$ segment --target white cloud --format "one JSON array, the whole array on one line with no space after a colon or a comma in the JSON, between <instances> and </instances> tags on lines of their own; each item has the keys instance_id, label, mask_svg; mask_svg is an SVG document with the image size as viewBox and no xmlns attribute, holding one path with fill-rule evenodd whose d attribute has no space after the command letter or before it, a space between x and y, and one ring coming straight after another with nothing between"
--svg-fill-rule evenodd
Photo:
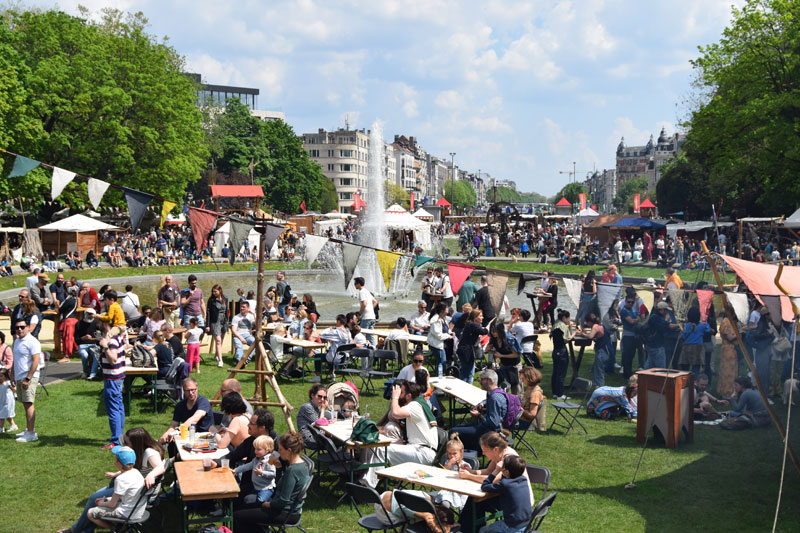
<instances>
[{"instance_id":1,"label":"white cloud","mask_svg":"<svg viewBox=\"0 0 800 533\"><path fill-rule=\"evenodd\" d=\"M234 79L239 79L241 75L237 69L230 63L223 63L215 58L207 54L202 54L195 56L191 54L186 57L186 67L187 71L202 74L202 81L215 84L229 84L234 83Z\"/></svg>"},{"instance_id":2,"label":"white cloud","mask_svg":"<svg viewBox=\"0 0 800 533\"><path fill-rule=\"evenodd\" d=\"M458 110L463 108L465 104L465 101L461 93L455 90L446 90L438 93L435 100L436 107L437 106L444 109L453 110Z\"/></svg>"},{"instance_id":3,"label":"white cloud","mask_svg":"<svg viewBox=\"0 0 800 533\"><path fill-rule=\"evenodd\" d=\"M410 118L413 118L419 115L419 112L417 104L415 101L412 100L407 102L403 105L403 110L406 116Z\"/></svg>"}]
</instances>

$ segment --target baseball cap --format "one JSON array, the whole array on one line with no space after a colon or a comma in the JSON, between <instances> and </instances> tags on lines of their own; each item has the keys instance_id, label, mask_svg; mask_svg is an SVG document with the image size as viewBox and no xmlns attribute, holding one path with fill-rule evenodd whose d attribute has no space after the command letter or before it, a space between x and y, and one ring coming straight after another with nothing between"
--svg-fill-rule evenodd
<instances>
[{"instance_id":1,"label":"baseball cap","mask_svg":"<svg viewBox=\"0 0 800 533\"><path fill-rule=\"evenodd\" d=\"M92 308L87 308L89 309L84 310L82 319L87 322L91 322L95 318L96 314L96 310Z\"/></svg>"},{"instance_id":2,"label":"baseball cap","mask_svg":"<svg viewBox=\"0 0 800 533\"><path fill-rule=\"evenodd\" d=\"M118 445L113 447L111 451L115 454L117 458L123 466L133 465L136 461L136 455L133 449L127 446L122 446Z\"/></svg>"},{"instance_id":3,"label":"baseball cap","mask_svg":"<svg viewBox=\"0 0 800 533\"><path fill-rule=\"evenodd\" d=\"M664 301L660 301L656 306L657 309L669 309L669 305L668 303Z\"/></svg>"}]
</instances>

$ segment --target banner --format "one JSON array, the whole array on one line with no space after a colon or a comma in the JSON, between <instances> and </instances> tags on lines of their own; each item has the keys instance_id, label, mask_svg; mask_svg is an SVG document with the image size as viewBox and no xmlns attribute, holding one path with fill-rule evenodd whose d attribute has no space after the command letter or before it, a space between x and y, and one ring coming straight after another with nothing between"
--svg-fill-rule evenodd
<instances>
[{"instance_id":1,"label":"banner","mask_svg":"<svg viewBox=\"0 0 800 533\"><path fill-rule=\"evenodd\" d=\"M635 213L639 213L640 211L640 193L636 193L635 192L633 201L634 203L634 207L633 212Z\"/></svg>"},{"instance_id":2,"label":"banner","mask_svg":"<svg viewBox=\"0 0 800 533\"><path fill-rule=\"evenodd\" d=\"M488 275L488 290L490 303L498 316L502 307L504 298L507 288L509 277L508 273L490 272Z\"/></svg>"},{"instance_id":3,"label":"banner","mask_svg":"<svg viewBox=\"0 0 800 533\"><path fill-rule=\"evenodd\" d=\"M148 205L152 199L153 195L132 189L122 187L126 200L128 206L129 216L131 223L131 228L133 232L137 231Z\"/></svg>"},{"instance_id":4,"label":"banner","mask_svg":"<svg viewBox=\"0 0 800 533\"><path fill-rule=\"evenodd\" d=\"M652 290L648 290L638 289L637 292L638 296L641 298L642 302L648 311L648 312L652 312L654 303L654 294Z\"/></svg>"},{"instance_id":5,"label":"banner","mask_svg":"<svg viewBox=\"0 0 800 533\"><path fill-rule=\"evenodd\" d=\"M670 303L677 322L682 323L686 321L687 304L688 304L685 291L681 289L669 289L668 291Z\"/></svg>"},{"instance_id":6,"label":"banner","mask_svg":"<svg viewBox=\"0 0 800 533\"><path fill-rule=\"evenodd\" d=\"M586 194L584 193L579 193L579 197L580 207L581 211L586 209Z\"/></svg>"},{"instance_id":7,"label":"banner","mask_svg":"<svg viewBox=\"0 0 800 533\"><path fill-rule=\"evenodd\" d=\"M777 265L752 262L728 256L721 256L746 284L750 291L766 304L762 295L780 295L781 306L780 307L781 313L778 317L788 322L792 321L794 317L789 297L783 295L774 282L778 269ZM794 266L784 266L780 280L781 285L791 294L796 295L800 294L800 267Z\"/></svg>"},{"instance_id":8,"label":"banner","mask_svg":"<svg viewBox=\"0 0 800 533\"><path fill-rule=\"evenodd\" d=\"M454 295L458 293L464 282L470 275L475 266L448 262L448 277L449 275L451 289Z\"/></svg>"},{"instance_id":9,"label":"banner","mask_svg":"<svg viewBox=\"0 0 800 533\"><path fill-rule=\"evenodd\" d=\"M305 237L306 242L305 249L305 256L309 270L322 249L328 241L328 238L310 234Z\"/></svg>"},{"instance_id":10,"label":"banner","mask_svg":"<svg viewBox=\"0 0 800 533\"><path fill-rule=\"evenodd\" d=\"M714 291L708 290L697 290L696 293L699 305L699 308L701 316L701 321L705 323L708 319L709 312L712 302L714 294Z\"/></svg>"},{"instance_id":11,"label":"banner","mask_svg":"<svg viewBox=\"0 0 800 533\"><path fill-rule=\"evenodd\" d=\"M384 282L387 291L389 291L392 273L398 260L403 255L395 252L390 252L382 250L376 250L377 260Z\"/></svg>"},{"instance_id":12,"label":"banner","mask_svg":"<svg viewBox=\"0 0 800 533\"><path fill-rule=\"evenodd\" d=\"M742 324L747 324L749 317L749 308L747 295L743 293L726 292L725 294L728 302L732 308L736 316L736 319Z\"/></svg>"},{"instance_id":13,"label":"banner","mask_svg":"<svg viewBox=\"0 0 800 533\"><path fill-rule=\"evenodd\" d=\"M76 173L62 169L58 167L54 167L53 170L51 186L51 199L54 200L62 193L64 188L73 180L76 175Z\"/></svg>"},{"instance_id":14,"label":"banner","mask_svg":"<svg viewBox=\"0 0 800 533\"><path fill-rule=\"evenodd\" d=\"M571 301L572 301L576 308L580 308L581 282L577 280L569 278L565 278L561 281L563 281L568 295Z\"/></svg>"},{"instance_id":15,"label":"banner","mask_svg":"<svg viewBox=\"0 0 800 533\"><path fill-rule=\"evenodd\" d=\"M348 243L341 242L342 247L343 265L345 290L348 287L353 276L357 264L363 248L360 246Z\"/></svg>"},{"instance_id":16,"label":"banner","mask_svg":"<svg viewBox=\"0 0 800 533\"><path fill-rule=\"evenodd\" d=\"M519 273L519 279L517 289L517 295L521 294L524 289L527 282L532 281L543 278L544 275L536 273Z\"/></svg>"},{"instance_id":17,"label":"banner","mask_svg":"<svg viewBox=\"0 0 800 533\"><path fill-rule=\"evenodd\" d=\"M208 235L214 227L217 219L217 215L207 211L189 207L189 220L197 252L202 251L204 243ZM163 214L163 206L162 211Z\"/></svg>"},{"instance_id":18,"label":"banner","mask_svg":"<svg viewBox=\"0 0 800 533\"><path fill-rule=\"evenodd\" d=\"M622 284L601 283L597 283L597 299L601 319L609 311L614 301L618 299Z\"/></svg>"},{"instance_id":19,"label":"banner","mask_svg":"<svg viewBox=\"0 0 800 533\"><path fill-rule=\"evenodd\" d=\"M13 167L8 177L9 178L23 176L40 165L40 162L23 156L17 155L14 162Z\"/></svg>"},{"instance_id":20,"label":"banner","mask_svg":"<svg viewBox=\"0 0 800 533\"><path fill-rule=\"evenodd\" d=\"M175 206L177 205L176 202L172 202L167 200L163 200L159 226L162 230L165 223L168 215Z\"/></svg>"},{"instance_id":21,"label":"banner","mask_svg":"<svg viewBox=\"0 0 800 533\"><path fill-rule=\"evenodd\" d=\"M277 240L280 235L286 231L285 227L268 224L265 229L265 250L264 252L268 254Z\"/></svg>"},{"instance_id":22,"label":"banner","mask_svg":"<svg viewBox=\"0 0 800 533\"><path fill-rule=\"evenodd\" d=\"M228 243L229 253L228 261L230 265L233 265L238 254L248 237L253 225L235 220L230 220L230 230Z\"/></svg>"},{"instance_id":23,"label":"banner","mask_svg":"<svg viewBox=\"0 0 800 533\"><path fill-rule=\"evenodd\" d=\"M91 203L95 210L98 210L102 199L106 191L110 185L109 183L104 181L93 178L88 178L88 195Z\"/></svg>"},{"instance_id":24,"label":"banner","mask_svg":"<svg viewBox=\"0 0 800 533\"><path fill-rule=\"evenodd\" d=\"M415 194L416 193L412 192L410 194L410 210L409 212L413 213L414 211Z\"/></svg>"},{"instance_id":25,"label":"banner","mask_svg":"<svg viewBox=\"0 0 800 533\"><path fill-rule=\"evenodd\" d=\"M300 208L305 215L306 212L306 203L304 199L299 205Z\"/></svg>"},{"instance_id":26,"label":"banner","mask_svg":"<svg viewBox=\"0 0 800 533\"><path fill-rule=\"evenodd\" d=\"M421 256L417 256L415 263L414 268L416 268L428 262L433 261L434 261L434 258L420 255Z\"/></svg>"},{"instance_id":27,"label":"banner","mask_svg":"<svg viewBox=\"0 0 800 533\"><path fill-rule=\"evenodd\" d=\"M779 329L781 325L781 296L771 295L759 295L760 298L766 306L769 311L770 317L774 325Z\"/></svg>"}]
</instances>

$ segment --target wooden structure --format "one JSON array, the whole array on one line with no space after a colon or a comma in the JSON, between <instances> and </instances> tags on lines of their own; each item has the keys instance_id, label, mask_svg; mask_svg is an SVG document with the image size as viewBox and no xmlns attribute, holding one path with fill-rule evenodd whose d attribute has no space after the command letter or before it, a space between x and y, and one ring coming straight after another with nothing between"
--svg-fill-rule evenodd
<instances>
[{"instance_id":1,"label":"wooden structure","mask_svg":"<svg viewBox=\"0 0 800 533\"><path fill-rule=\"evenodd\" d=\"M218 212L230 212L243 214L247 211L254 211L258 212L260 209L260 199L265 197L261 185L210 185L211 195L214 202L214 210Z\"/></svg>"},{"instance_id":2,"label":"wooden structure","mask_svg":"<svg viewBox=\"0 0 800 533\"><path fill-rule=\"evenodd\" d=\"M694 392L693 373L660 368L653 368L637 372L638 380L637 409L638 413L637 426L637 442L644 443L651 428L657 428L664 437L666 448L677 448L682 429L688 443L693 442L694 419L693 418Z\"/></svg>"},{"instance_id":3,"label":"wooden structure","mask_svg":"<svg viewBox=\"0 0 800 533\"><path fill-rule=\"evenodd\" d=\"M657 208L649 198L645 198L643 202L639 206L640 210L640 214L642 217L653 218L656 216L656 212Z\"/></svg>"},{"instance_id":4,"label":"wooden structure","mask_svg":"<svg viewBox=\"0 0 800 533\"><path fill-rule=\"evenodd\" d=\"M555 205L555 214L564 216L564 214L568 216L572 214L572 205L566 198L562 196L562 197Z\"/></svg>"},{"instance_id":5,"label":"wooden structure","mask_svg":"<svg viewBox=\"0 0 800 533\"><path fill-rule=\"evenodd\" d=\"M77 251L81 256L85 256L90 249L98 253L101 246L99 233L103 231L120 231L121 228L82 215L77 214L67 218L39 227L39 231L42 248L45 253L55 249L57 255L62 256L70 252Z\"/></svg>"}]
</instances>

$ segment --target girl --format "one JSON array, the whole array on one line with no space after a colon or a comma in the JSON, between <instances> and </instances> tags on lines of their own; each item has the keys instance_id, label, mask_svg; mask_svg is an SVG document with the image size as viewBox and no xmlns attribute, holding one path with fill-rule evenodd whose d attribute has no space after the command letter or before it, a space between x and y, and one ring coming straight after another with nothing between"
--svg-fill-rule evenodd
<instances>
[{"instance_id":1,"label":"girl","mask_svg":"<svg viewBox=\"0 0 800 533\"><path fill-rule=\"evenodd\" d=\"M705 352L703 344L703 334L711 330L706 322L700 322L701 316L699 308L695 307L690 307L687 312L686 321L683 334L682 334L684 342L679 361L682 369L687 369L691 368L696 381L699 375L701 365L704 361Z\"/></svg>"},{"instance_id":2,"label":"girl","mask_svg":"<svg viewBox=\"0 0 800 533\"><path fill-rule=\"evenodd\" d=\"M203 335L203 330L198 327L198 321L197 317L191 318L189 323L190 327L185 333L185 337L184 338L187 344L186 350L187 352L187 362L191 371L192 367L196 369L196 373L200 373L200 364L199 349L200 340Z\"/></svg>"},{"instance_id":3,"label":"girl","mask_svg":"<svg viewBox=\"0 0 800 533\"><path fill-rule=\"evenodd\" d=\"M5 432L5 423L6 419L9 421L10 425L8 432L19 430L14 420L15 412L15 397L14 399L15 386L10 377L10 371L3 367L0 371L0 433Z\"/></svg>"},{"instance_id":4,"label":"girl","mask_svg":"<svg viewBox=\"0 0 800 533\"><path fill-rule=\"evenodd\" d=\"M458 472L464 467L470 467L463 459L464 451L464 446L459 437L457 431L451 434L446 446L446 462L440 466L446 470ZM442 490L435 495L435 501L449 502L449 507L462 510L467 500L468 496L450 491Z\"/></svg>"},{"instance_id":5,"label":"girl","mask_svg":"<svg viewBox=\"0 0 800 533\"><path fill-rule=\"evenodd\" d=\"M451 338L447 324L446 326L445 318L447 314L447 306L444 302L440 301L436 305L431 313L429 314L428 319L430 326L427 337L428 344L431 349L434 358L437 362L437 376L442 378L446 361L446 356L444 348L444 341Z\"/></svg>"},{"instance_id":6,"label":"girl","mask_svg":"<svg viewBox=\"0 0 800 533\"><path fill-rule=\"evenodd\" d=\"M567 343L573 340L575 334L570 332L570 313L564 310L558 309L557 316L557 320L554 324L550 334L553 344L553 351L552 355L553 363L553 372L551 378L551 386L553 398L563 400L565 399L564 390L564 382L569 364L569 359L567 347Z\"/></svg>"},{"instance_id":7,"label":"girl","mask_svg":"<svg viewBox=\"0 0 800 533\"><path fill-rule=\"evenodd\" d=\"M254 453L255 457L249 462L241 465L235 469L235 473L241 475L248 471L252 472L252 483L253 487L256 492L255 499L259 504L270 501L275 489L276 467L280 465L279 461L272 457L274 449L274 441L269 435L263 435L256 438L253 443ZM244 503L253 503L252 495L245 496Z\"/></svg>"},{"instance_id":8,"label":"girl","mask_svg":"<svg viewBox=\"0 0 800 533\"><path fill-rule=\"evenodd\" d=\"M218 367L223 367L222 352L222 344L228 325L228 302L224 295L222 287L216 283L211 290L211 295L208 300L206 308L207 309L206 324L206 332L214 337L215 355Z\"/></svg>"},{"instance_id":9,"label":"girl","mask_svg":"<svg viewBox=\"0 0 800 533\"><path fill-rule=\"evenodd\" d=\"M546 404L543 392L540 386L542 375L538 370L532 367L525 367L520 374L521 379L525 386L525 391L521 401L523 411L519 421L519 425L520 429L526 429L533 424L534 428L542 432L546 431Z\"/></svg>"},{"instance_id":10,"label":"girl","mask_svg":"<svg viewBox=\"0 0 800 533\"><path fill-rule=\"evenodd\" d=\"M160 331L162 325L166 323L164 318L162 308L157 307L152 310L150 317L145 320L144 328L146 335L146 339L145 344L153 345L153 335L156 331Z\"/></svg>"},{"instance_id":11,"label":"girl","mask_svg":"<svg viewBox=\"0 0 800 533\"><path fill-rule=\"evenodd\" d=\"M495 359L499 359L500 366L497 372L501 383L504 381L510 385L510 391L514 394L518 394L519 382L519 376L517 366L520 361L520 357L521 349L517 340L512 334L506 332L503 323L495 323L491 330L491 337L489 345L489 349Z\"/></svg>"}]
</instances>

